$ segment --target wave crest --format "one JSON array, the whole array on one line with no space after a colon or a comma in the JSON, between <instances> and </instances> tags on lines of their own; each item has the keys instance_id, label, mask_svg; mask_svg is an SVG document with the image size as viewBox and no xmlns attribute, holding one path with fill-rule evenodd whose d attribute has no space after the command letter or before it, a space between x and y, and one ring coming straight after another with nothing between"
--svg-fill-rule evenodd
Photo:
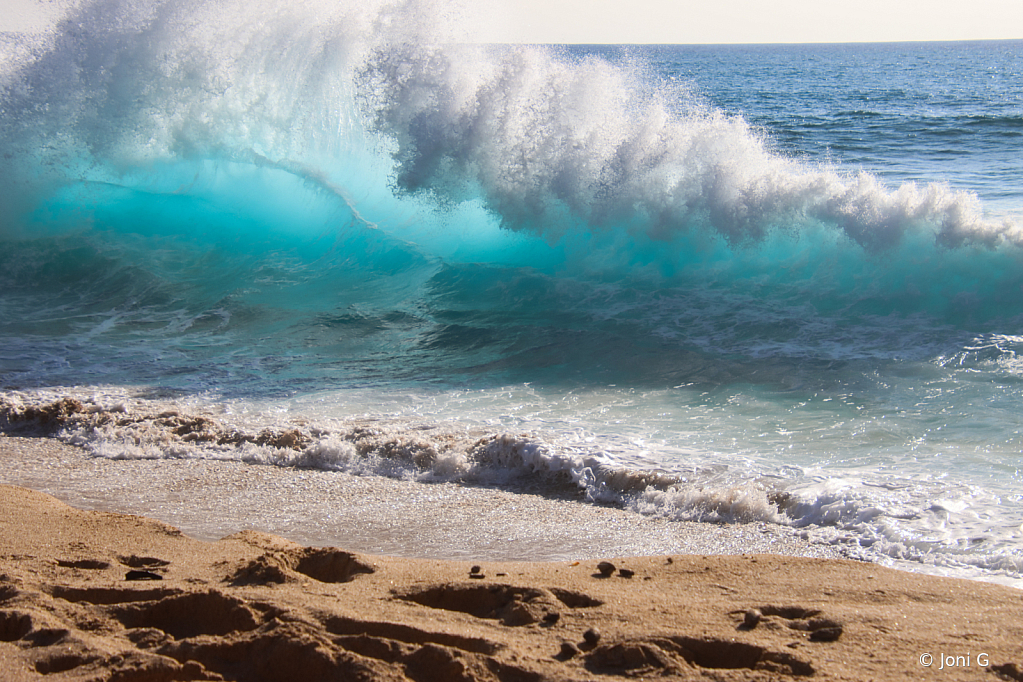
<instances>
[{"instance_id":1,"label":"wave crest","mask_svg":"<svg viewBox=\"0 0 1023 682\"><path fill-rule=\"evenodd\" d=\"M4 180L12 184L40 174L51 182L87 179L140 184L146 178L124 179L124 169L143 170L155 161L214 158L295 169L343 186L361 173L387 178L403 193L429 197L436 205L481 201L505 227L540 234L555 241L570 233L619 231L665 242L693 232L720 236L733 245L758 244L775 232L796 232L824 223L869 250L891 248L908 232L927 230L942 247L1023 242L1019 225L985 219L975 195L941 186L886 188L871 175L810 166L774 152L768 139L740 118L709 109L635 64L615 64L593 57L576 59L552 49L527 46L473 46L450 41L465 35L466 12L451 2L427 0L292 4L273 0L214 2L206 0L87 0L74 9L46 40L16 40L5 49L0 136L5 152L32 165L15 167Z\"/></svg>"},{"instance_id":2,"label":"wave crest","mask_svg":"<svg viewBox=\"0 0 1023 682\"><path fill-rule=\"evenodd\" d=\"M868 173L844 173L834 168L811 166L773 152L768 140L740 118L701 106L674 88L653 84L640 67L615 65L596 58L574 60L547 48L527 46L488 48L402 44L377 47L359 72L363 102L375 130L392 140L396 187L408 193L426 193L452 202L481 195L507 228L535 231L556 239L581 225L596 231L623 227L656 240L671 240L682 232L712 230L734 245L761 243L774 231L791 231L821 223L839 228L846 236L870 251L896 246L908 231L930 230L940 246L1021 244L1023 232L1014 223L986 220L975 195L936 184L889 189Z\"/></svg>"}]
</instances>

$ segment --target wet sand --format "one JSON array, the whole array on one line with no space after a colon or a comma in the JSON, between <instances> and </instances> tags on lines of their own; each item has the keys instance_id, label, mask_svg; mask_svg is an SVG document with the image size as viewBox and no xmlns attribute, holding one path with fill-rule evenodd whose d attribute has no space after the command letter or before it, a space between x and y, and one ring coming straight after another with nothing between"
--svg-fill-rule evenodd
<instances>
[{"instance_id":1,"label":"wet sand","mask_svg":"<svg viewBox=\"0 0 1023 682\"><path fill-rule=\"evenodd\" d=\"M43 491L75 507L143 515L169 523L196 539L215 540L240 530L255 530L283 536L301 544L342 546L357 552L412 558L551 561L600 557L684 553L717 554L767 553L839 558L836 547L804 542L785 529L769 524L706 524L650 518L623 509L586 504L571 498L445 483L430 484L322 470L194 459L106 460L50 438L0 437L0 482Z\"/></svg>"}]
</instances>

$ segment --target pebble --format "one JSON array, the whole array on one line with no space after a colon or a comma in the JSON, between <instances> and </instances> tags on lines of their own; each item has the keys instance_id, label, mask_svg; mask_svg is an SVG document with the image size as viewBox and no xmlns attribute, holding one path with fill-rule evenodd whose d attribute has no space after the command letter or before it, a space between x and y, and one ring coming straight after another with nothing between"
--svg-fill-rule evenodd
<instances>
[{"instance_id":1,"label":"pebble","mask_svg":"<svg viewBox=\"0 0 1023 682\"><path fill-rule=\"evenodd\" d=\"M604 561L598 563L597 568L601 575L605 577L610 577L614 573L616 569L615 565L610 562Z\"/></svg>"},{"instance_id":2,"label":"pebble","mask_svg":"<svg viewBox=\"0 0 1023 682\"><path fill-rule=\"evenodd\" d=\"M473 565L470 570L470 574L476 574L481 572L481 567L478 565Z\"/></svg>"},{"instance_id":3,"label":"pebble","mask_svg":"<svg viewBox=\"0 0 1023 682\"><path fill-rule=\"evenodd\" d=\"M548 612L543 618L543 622L547 623L552 625L557 623L560 619L560 612Z\"/></svg>"},{"instance_id":4,"label":"pebble","mask_svg":"<svg viewBox=\"0 0 1023 682\"><path fill-rule=\"evenodd\" d=\"M579 649L575 644L568 642L564 642L561 646L559 657L563 659L569 659L579 654Z\"/></svg>"},{"instance_id":5,"label":"pebble","mask_svg":"<svg viewBox=\"0 0 1023 682\"><path fill-rule=\"evenodd\" d=\"M632 578L635 574L634 570L628 569L619 569L619 576L623 578Z\"/></svg>"},{"instance_id":6,"label":"pebble","mask_svg":"<svg viewBox=\"0 0 1023 682\"><path fill-rule=\"evenodd\" d=\"M812 642L833 642L838 640L842 633L842 626L835 626L819 629L810 633L809 640Z\"/></svg>"},{"instance_id":7,"label":"pebble","mask_svg":"<svg viewBox=\"0 0 1023 682\"><path fill-rule=\"evenodd\" d=\"M591 646L595 646L600 641L601 637L600 631L596 628L590 628L584 633L583 638L586 644Z\"/></svg>"},{"instance_id":8,"label":"pebble","mask_svg":"<svg viewBox=\"0 0 1023 682\"><path fill-rule=\"evenodd\" d=\"M763 615L759 609L754 609L747 610L744 616L744 625L750 629L757 627Z\"/></svg>"}]
</instances>

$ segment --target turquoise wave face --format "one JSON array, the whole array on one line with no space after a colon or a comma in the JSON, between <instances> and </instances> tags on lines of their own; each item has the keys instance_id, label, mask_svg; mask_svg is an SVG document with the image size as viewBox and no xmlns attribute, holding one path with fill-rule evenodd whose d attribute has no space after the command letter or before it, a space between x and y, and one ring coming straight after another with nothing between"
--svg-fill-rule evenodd
<instances>
[{"instance_id":1,"label":"turquoise wave face","mask_svg":"<svg viewBox=\"0 0 1023 682\"><path fill-rule=\"evenodd\" d=\"M1019 314L1019 276L1012 254L996 250L946 250L910 242L880 258L839 241L824 229L737 250L722 243L712 250L686 251L677 243L641 242L624 231L549 243L499 229L483 212L463 217L462 233L479 220L488 238L454 244L434 235L435 251L388 233L330 193L279 171L204 165L216 194L145 192L107 185L78 187L92 198L88 222L81 219L84 202L69 200L67 190L45 206L52 235L5 241L1 260L6 343L19 351L7 361L5 381L15 383L146 382L231 392L321 390L331 386L423 382L621 384L654 386L748 382L783 387L794 383L830 386L846 374L819 370L837 363L863 370L902 359L923 361L964 348L979 334L994 333ZM263 198L301 209L281 218ZM53 225L74 215L59 231Z\"/></svg>"}]
</instances>

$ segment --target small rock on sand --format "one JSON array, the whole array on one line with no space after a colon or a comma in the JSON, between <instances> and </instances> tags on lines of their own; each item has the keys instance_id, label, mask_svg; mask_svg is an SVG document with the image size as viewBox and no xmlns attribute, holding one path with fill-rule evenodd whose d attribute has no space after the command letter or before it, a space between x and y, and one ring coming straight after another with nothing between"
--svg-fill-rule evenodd
<instances>
[{"instance_id":1,"label":"small rock on sand","mask_svg":"<svg viewBox=\"0 0 1023 682\"><path fill-rule=\"evenodd\" d=\"M838 640L842 633L842 627L840 626L821 628L810 633L809 640L813 642L833 642Z\"/></svg>"}]
</instances>

